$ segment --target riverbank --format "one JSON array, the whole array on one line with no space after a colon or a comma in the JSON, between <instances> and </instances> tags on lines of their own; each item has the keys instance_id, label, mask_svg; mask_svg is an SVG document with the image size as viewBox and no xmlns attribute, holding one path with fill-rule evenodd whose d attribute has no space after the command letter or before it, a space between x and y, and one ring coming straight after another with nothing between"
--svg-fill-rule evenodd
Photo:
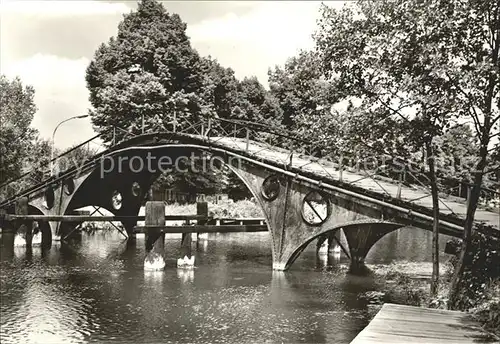
<instances>
[{"instance_id":1,"label":"riverbank","mask_svg":"<svg viewBox=\"0 0 500 344\"><path fill-rule=\"evenodd\" d=\"M374 311L370 313L374 316L384 303L394 303L398 304L431 308L447 309L449 288L451 277L453 270L452 258L448 262L441 262L440 285L437 297L431 297L430 292L430 285L432 270L432 263L397 262L387 265L376 265L370 267L379 290L366 293L359 297L367 299L374 307ZM483 283L481 291L477 293L477 297L472 303L472 307L465 309L469 313L483 325L484 329L500 337L500 279Z\"/></svg>"}]
</instances>

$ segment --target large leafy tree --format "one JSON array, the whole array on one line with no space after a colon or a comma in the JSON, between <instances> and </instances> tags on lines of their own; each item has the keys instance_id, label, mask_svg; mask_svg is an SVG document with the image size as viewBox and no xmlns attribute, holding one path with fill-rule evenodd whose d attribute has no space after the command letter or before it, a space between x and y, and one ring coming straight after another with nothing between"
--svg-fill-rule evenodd
<instances>
[{"instance_id":1,"label":"large leafy tree","mask_svg":"<svg viewBox=\"0 0 500 344\"><path fill-rule=\"evenodd\" d=\"M270 92L278 100L283 111L283 117L282 122L289 130L303 130L308 127L318 119L329 113L332 101L329 97L329 83L324 80L321 66L321 62L317 54L312 51L302 51L298 56L289 58L283 67L276 66L268 72L269 78Z\"/></svg>"},{"instance_id":2,"label":"large leafy tree","mask_svg":"<svg viewBox=\"0 0 500 344\"><path fill-rule=\"evenodd\" d=\"M16 78L12 80L7 79L3 74L0 77L0 184L19 176L23 171L23 166L26 162L26 158L30 155L30 151L32 140L36 137L37 133L35 129L30 126L36 111L36 107L34 101L34 91L33 87L23 85L20 79Z\"/></svg>"},{"instance_id":3,"label":"large leafy tree","mask_svg":"<svg viewBox=\"0 0 500 344\"><path fill-rule=\"evenodd\" d=\"M186 26L177 14L169 14L157 0L143 0L139 3L137 11L127 14L119 25L117 35L98 48L92 61L87 69L86 79L93 108L90 112L94 126L101 134L106 143L110 143L115 135L118 140L126 137L127 133L141 133L144 117L144 126L146 131L184 128L198 122L203 117L235 118L258 121L268 118L279 118L281 111L278 105L256 79L250 79L240 82L236 79L232 70L224 67L210 57L200 57L192 47L186 34ZM173 173L159 178L153 187L158 188L174 186L183 191L192 191L195 184L200 192L213 192L219 190L221 181L225 180L218 171L207 171L202 173Z\"/></svg>"},{"instance_id":4,"label":"large leafy tree","mask_svg":"<svg viewBox=\"0 0 500 344\"><path fill-rule=\"evenodd\" d=\"M282 117L282 110L278 101L275 97L266 90L256 77L250 77L248 78L244 78L238 85L237 95L238 93L237 105L233 110L231 117L237 119L239 119L276 126L280 125Z\"/></svg>"},{"instance_id":5,"label":"large leafy tree","mask_svg":"<svg viewBox=\"0 0 500 344\"><path fill-rule=\"evenodd\" d=\"M201 69L203 76L203 85L201 91L201 96L206 104L208 104L208 111L212 114L222 118L230 118L235 107L237 106L239 97L238 92L238 88L239 82L236 78L232 69L223 67L214 59L210 57L203 57L201 61Z\"/></svg>"},{"instance_id":6,"label":"large leafy tree","mask_svg":"<svg viewBox=\"0 0 500 344\"><path fill-rule=\"evenodd\" d=\"M456 118L464 119L472 124L479 146L475 153L478 161L477 168L471 171L473 186L465 223L461 263L467 251L485 169L488 164L488 147L492 132L499 118L499 67L498 54L500 43L499 31L500 19L498 3L485 0L463 1L385 1L359 2L340 11L323 7L323 14L316 40L326 73L334 82L337 90L342 97L356 97L362 100L360 108L367 114L362 125L370 131L364 138L365 142L375 142L380 134L397 128L405 136L404 143L413 155L419 146L425 147L431 180L436 234L438 226L437 182L434 167L437 145L436 138L442 135ZM452 286L451 305L455 303L459 278L463 273L464 267L462 262L457 268ZM435 234L433 255L437 256L437 238Z\"/></svg>"},{"instance_id":7,"label":"large leafy tree","mask_svg":"<svg viewBox=\"0 0 500 344\"><path fill-rule=\"evenodd\" d=\"M94 126L101 133L114 126L133 132L139 131L142 125L141 120L143 115L148 129L152 127L164 128L173 124L175 114L179 126L188 125L183 119L192 120L197 116L201 115L205 105L200 95L203 84L203 77L200 58L198 54L191 46L186 33L186 25L177 14L169 14L160 3L154 0L143 0L138 5L137 11L127 14L119 25L117 35L98 48L93 59L87 69L86 79L93 108L90 112ZM102 135L107 142L112 139L112 133Z\"/></svg>"}]
</instances>

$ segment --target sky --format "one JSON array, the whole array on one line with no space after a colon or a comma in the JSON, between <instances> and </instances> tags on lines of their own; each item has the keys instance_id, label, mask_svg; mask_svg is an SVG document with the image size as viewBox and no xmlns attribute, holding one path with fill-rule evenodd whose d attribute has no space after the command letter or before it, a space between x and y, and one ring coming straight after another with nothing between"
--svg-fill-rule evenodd
<instances>
[{"instance_id":1,"label":"sky","mask_svg":"<svg viewBox=\"0 0 500 344\"><path fill-rule=\"evenodd\" d=\"M90 106L85 81L85 71L99 45L116 34L118 25L124 15L137 7L137 1L77 1L49 0L39 1L17 0L0 0L0 72L10 78L19 76L23 82L35 88L35 100L38 110L33 121L33 126L38 129L42 137L50 139L54 129L60 121L73 116L85 114ZM250 1L223 1L219 2L201 1L162 1L169 12L178 13L187 24L187 33L194 48L202 55L210 55L215 58L224 66L232 68L238 78L255 75L267 87L267 68L283 64L287 58L296 55L300 50L314 47L312 37L319 14L320 2L308 1L285 2L281 1L256 2ZM69 121L58 129L55 139L55 147L62 148L81 142L95 135L89 118ZM342 7L342 1L333 1L328 6Z\"/></svg>"}]
</instances>

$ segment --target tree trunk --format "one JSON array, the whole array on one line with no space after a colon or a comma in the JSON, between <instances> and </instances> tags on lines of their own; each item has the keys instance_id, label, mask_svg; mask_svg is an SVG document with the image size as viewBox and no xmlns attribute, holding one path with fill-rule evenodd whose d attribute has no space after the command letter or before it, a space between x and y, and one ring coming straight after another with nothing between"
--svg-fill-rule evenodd
<instances>
[{"instance_id":1,"label":"tree trunk","mask_svg":"<svg viewBox=\"0 0 500 344\"><path fill-rule=\"evenodd\" d=\"M459 296L461 287L460 287L465 269L465 260L470 249L470 246L475 214L479 200L483 176L483 172L487 163L488 145L481 144L480 153L480 160L474 173L474 177L472 189L470 193L470 198L468 198L468 204L462 240L460 256L452 278L449 294L449 300L448 309L459 309Z\"/></svg>"},{"instance_id":2,"label":"tree trunk","mask_svg":"<svg viewBox=\"0 0 500 344\"><path fill-rule=\"evenodd\" d=\"M432 141L426 143L426 150L428 159L427 159L429 167L429 175L431 183L431 191L433 210L433 225L432 248L432 258L433 266L432 273L431 288L430 292L432 297L436 297L437 295L439 283L439 213L439 201L437 181L436 182L435 166L434 151L432 145Z\"/></svg>"},{"instance_id":3,"label":"tree trunk","mask_svg":"<svg viewBox=\"0 0 500 344\"><path fill-rule=\"evenodd\" d=\"M492 72L489 78L488 86L485 92L483 114L484 112L484 124L480 126L477 133L480 140L479 162L474 173L473 187L468 200L468 207L464 226L464 230L460 256L451 282L448 307L452 309L458 308L460 290L460 286L465 268L465 258L467 257L470 246L471 237L475 214L479 200L484 171L487 164L488 150L488 146L491 138L490 132L494 123L497 118L493 118L492 110L494 97L494 91L497 86L497 79ZM500 35L497 34L492 51L492 62L494 66L498 65L498 60L500 48ZM498 11L495 16L498 22Z\"/></svg>"}]
</instances>

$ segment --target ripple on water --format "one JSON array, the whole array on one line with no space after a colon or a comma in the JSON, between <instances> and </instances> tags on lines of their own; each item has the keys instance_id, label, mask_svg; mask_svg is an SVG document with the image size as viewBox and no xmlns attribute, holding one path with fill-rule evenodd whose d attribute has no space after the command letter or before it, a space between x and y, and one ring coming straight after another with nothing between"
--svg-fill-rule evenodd
<instances>
[{"instance_id":1,"label":"ripple on water","mask_svg":"<svg viewBox=\"0 0 500 344\"><path fill-rule=\"evenodd\" d=\"M95 237L71 248L53 248L44 258L35 249L31 258L21 254L0 262L0 334L3 343L36 343L42 337L46 342L85 343L161 342L220 343L288 343L293 342L348 343L366 323L368 306L356 298L359 292L370 290L363 280L346 279L344 273L311 268L315 266L315 258L306 254L298 260L291 273L277 274L271 272L271 253L267 241L248 235L226 240L227 236L217 236L217 240L208 240L203 252L197 252L197 269L184 274L175 268L179 245L179 241L166 242L166 269L150 275L143 270L144 244L139 239L135 248L124 250L119 239L107 241L109 237Z\"/></svg>"}]
</instances>

